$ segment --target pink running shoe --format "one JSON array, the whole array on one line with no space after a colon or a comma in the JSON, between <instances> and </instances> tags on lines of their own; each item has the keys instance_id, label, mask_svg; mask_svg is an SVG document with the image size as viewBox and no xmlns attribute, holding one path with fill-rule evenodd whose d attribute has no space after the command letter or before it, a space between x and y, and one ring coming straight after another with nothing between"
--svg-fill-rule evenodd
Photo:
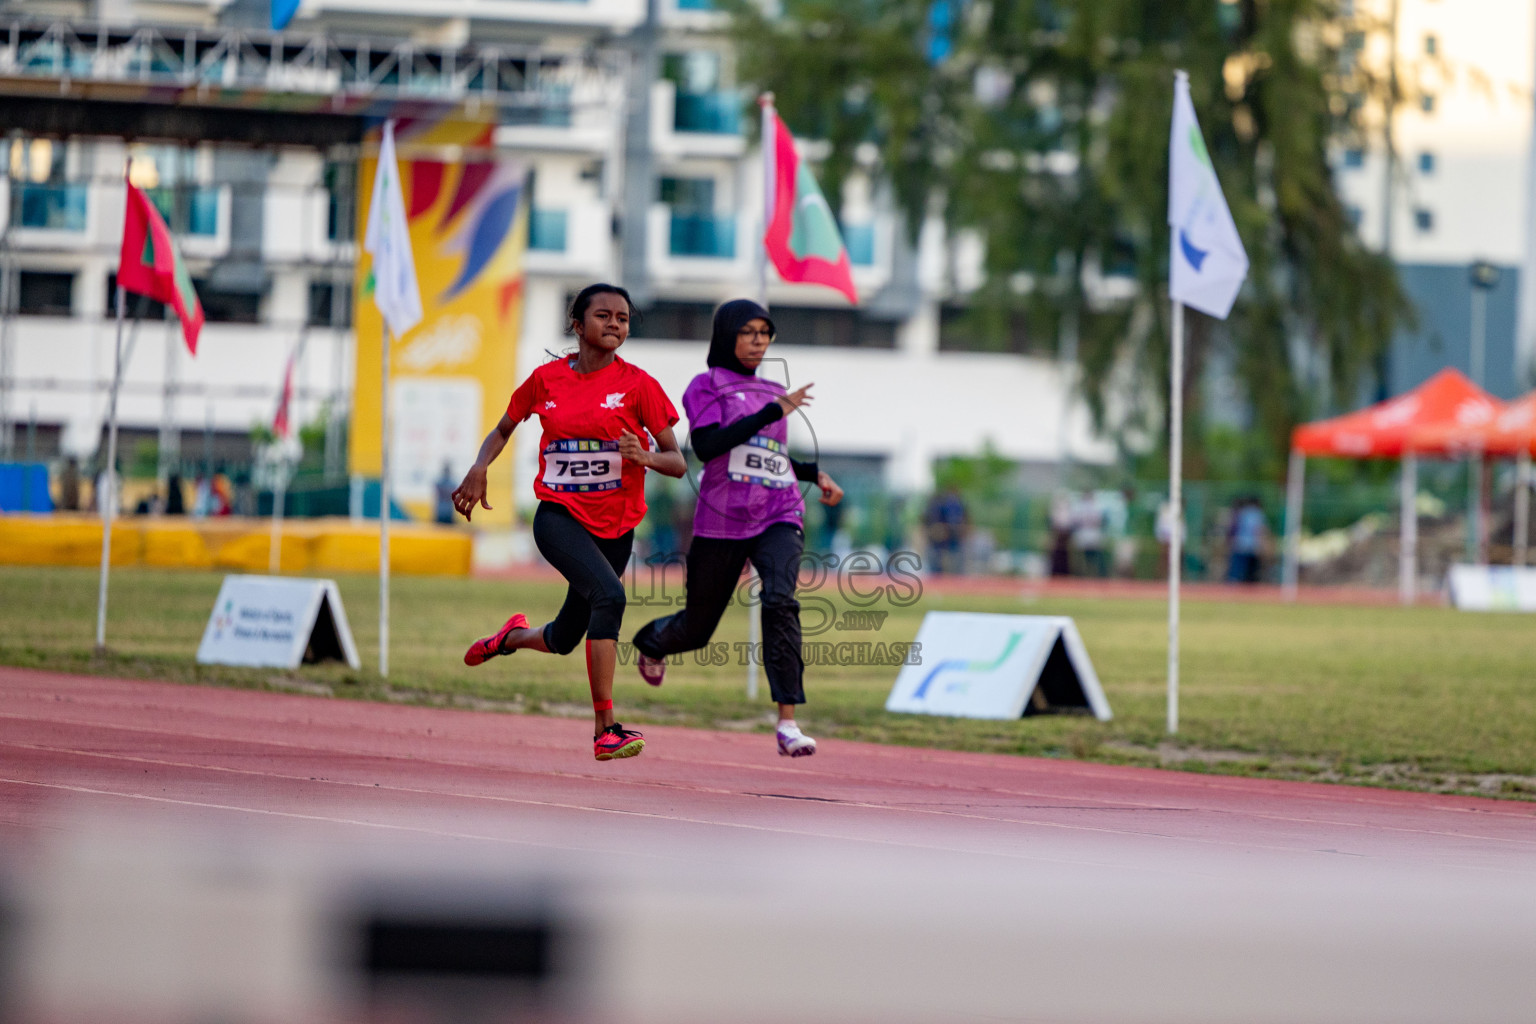
<instances>
[{"instance_id":1,"label":"pink running shoe","mask_svg":"<svg viewBox=\"0 0 1536 1024\"><path fill-rule=\"evenodd\" d=\"M495 656L514 653L514 650L503 650L502 646L507 636L513 629L528 628L529 624L524 614L518 613L509 618L500 630L494 635L477 640L469 647L464 656L465 665L476 666Z\"/></svg>"},{"instance_id":2,"label":"pink running shoe","mask_svg":"<svg viewBox=\"0 0 1536 1024\"><path fill-rule=\"evenodd\" d=\"M596 760L601 761L631 757L639 754L645 748L641 732L625 729L617 722L605 728L594 740L594 751Z\"/></svg>"},{"instance_id":3,"label":"pink running shoe","mask_svg":"<svg viewBox=\"0 0 1536 1024\"><path fill-rule=\"evenodd\" d=\"M666 670L666 660L648 657L642 653L638 658L638 671L645 682L653 686L662 686Z\"/></svg>"}]
</instances>

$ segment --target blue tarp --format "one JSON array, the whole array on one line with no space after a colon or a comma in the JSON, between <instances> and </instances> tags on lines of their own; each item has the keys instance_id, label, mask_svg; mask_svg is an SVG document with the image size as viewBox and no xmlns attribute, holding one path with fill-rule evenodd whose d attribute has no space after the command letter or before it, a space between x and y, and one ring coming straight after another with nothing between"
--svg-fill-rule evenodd
<instances>
[{"instance_id":1,"label":"blue tarp","mask_svg":"<svg viewBox=\"0 0 1536 1024\"><path fill-rule=\"evenodd\" d=\"M49 490L49 479L47 463L0 463L0 512L52 512L54 508Z\"/></svg>"}]
</instances>

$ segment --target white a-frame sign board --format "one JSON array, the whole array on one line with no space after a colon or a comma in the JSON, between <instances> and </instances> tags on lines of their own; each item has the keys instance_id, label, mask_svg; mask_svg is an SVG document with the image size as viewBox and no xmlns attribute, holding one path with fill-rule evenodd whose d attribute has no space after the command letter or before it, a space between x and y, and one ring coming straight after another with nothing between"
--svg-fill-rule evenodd
<instances>
[{"instance_id":1,"label":"white a-frame sign board","mask_svg":"<svg viewBox=\"0 0 1536 1024\"><path fill-rule=\"evenodd\" d=\"M197 662L256 667L296 668L299 664L339 659L355 669L361 666L336 584L333 580L264 576L233 575L225 577L197 653Z\"/></svg>"},{"instance_id":2,"label":"white a-frame sign board","mask_svg":"<svg viewBox=\"0 0 1536 1024\"><path fill-rule=\"evenodd\" d=\"M925 617L916 638L920 663L904 664L884 708L889 711L993 719L1014 719L1038 713L1082 711L1108 721L1112 715L1084 645L1071 618L1066 617L930 612Z\"/></svg>"}]
</instances>

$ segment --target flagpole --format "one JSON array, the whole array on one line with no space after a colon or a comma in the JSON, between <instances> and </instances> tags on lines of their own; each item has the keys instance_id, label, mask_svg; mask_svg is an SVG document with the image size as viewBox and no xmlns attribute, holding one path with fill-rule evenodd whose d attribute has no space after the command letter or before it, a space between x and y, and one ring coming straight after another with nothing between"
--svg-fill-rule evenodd
<instances>
[{"instance_id":1,"label":"flagpole","mask_svg":"<svg viewBox=\"0 0 1536 1024\"><path fill-rule=\"evenodd\" d=\"M105 481L106 493L96 495L102 516L102 542L95 646L98 654L105 652L105 635L109 572L111 552L111 531L117 498L115 472L117 437L117 402L122 366L122 344L125 316L125 292L120 282L115 288L116 322L113 381L109 397L108 424L108 446L105 472L102 477Z\"/></svg>"},{"instance_id":2,"label":"flagpole","mask_svg":"<svg viewBox=\"0 0 1536 1024\"><path fill-rule=\"evenodd\" d=\"M1172 322L1170 410L1170 490L1169 499L1171 510L1168 577L1169 581L1167 713L1167 732L1175 735L1178 728L1179 636L1180 586L1183 535L1182 482L1183 405L1182 396L1184 328L1184 306L1175 299L1172 303Z\"/></svg>"},{"instance_id":3,"label":"flagpole","mask_svg":"<svg viewBox=\"0 0 1536 1024\"><path fill-rule=\"evenodd\" d=\"M381 413L380 548L379 669L381 677L387 677L389 648L389 580L390 568L389 523L391 498L390 475L390 395L391 333L386 319L382 333Z\"/></svg>"},{"instance_id":4,"label":"flagpole","mask_svg":"<svg viewBox=\"0 0 1536 1024\"><path fill-rule=\"evenodd\" d=\"M269 573L273 575L279 574L281 561L281 544L282 522L285 501L286 481L286 456L280 453L277 462L270 547L269 552ZM277 443L281 447L281 437Z\"/></svg>"},{"instance_id":5,"label":"flagpole","mask_svg":"<svg viewBox=\"0 0 1536 1024\"><path fill-rule=\"evenodd\" d=\"M774 92L764 92L758 98L761 114L760 138L763 154L763 214L756 254L759 304L768 310L768 260L764 241L773 210L774 191L776 186L774 152L776 137L774 126ZM748 648L746 693L748 700L755 700L759 692L759 651L762 634L761 619L761 587L758 600L748 602Z\"/></svg>"}]
</instances>

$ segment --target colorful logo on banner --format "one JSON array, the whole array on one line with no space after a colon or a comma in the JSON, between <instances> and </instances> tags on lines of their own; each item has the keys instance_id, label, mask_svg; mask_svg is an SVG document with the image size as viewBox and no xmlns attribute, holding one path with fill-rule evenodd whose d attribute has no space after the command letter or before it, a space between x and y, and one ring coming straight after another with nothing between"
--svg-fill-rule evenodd
<instances>
[{"instance_id":1,"label":"colorful logo on banner","mask_svg":"<svg viewBox=\"0 0 1536 1024\"><path fill-rule=\"evenodd\" d=\"M400 174L424 315L420 324L392 342L391 356L391 480L396 501L418 518L432 518L438 482L447 478L456 486L473 460L482 437L499 421L514 385L521 319L528 215L526 166L493 152L493 123L458 119L397 121L396 135ZM360 252L354 294L357 358L349 462L353 472L377 477L381 469L380 401L382 320L372 298L373 275L370 257ZM493 464L487 494L499 520L509 522L514 508L510 457ZM368 135L374 146L358 168L359 238L366 222L380 130Z\"/></svg>"}]
</instances>

